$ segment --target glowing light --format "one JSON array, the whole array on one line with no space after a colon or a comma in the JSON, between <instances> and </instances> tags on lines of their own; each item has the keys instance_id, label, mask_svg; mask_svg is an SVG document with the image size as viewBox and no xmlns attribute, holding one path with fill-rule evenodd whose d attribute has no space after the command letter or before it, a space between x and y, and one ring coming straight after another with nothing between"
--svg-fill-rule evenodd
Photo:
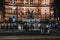
<instances>
[{"instance_id":1,"label":"glowing light","mask_svg":"<svg viewBox=\"0 0 60 40\"><path fill-rule=\"evenodd\" d=\"M14 9L16 9L16 7L11 8Z\"/></svg>"}]
</instances>

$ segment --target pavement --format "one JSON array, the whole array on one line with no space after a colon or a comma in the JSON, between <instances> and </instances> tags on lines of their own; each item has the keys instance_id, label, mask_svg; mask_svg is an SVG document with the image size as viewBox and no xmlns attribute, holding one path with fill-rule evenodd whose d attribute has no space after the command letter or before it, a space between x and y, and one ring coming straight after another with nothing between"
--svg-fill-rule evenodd
<instances>
[{"instance_id":1,"label":"pavement","mask_svg":"<svg viewBox=\"0 0 60 40\"><path fill-rule=\"evenodd\" d=\"M55 29L54 31L52 31L49 33L42 33L39 31L22 31L18 32L20 31L16 31L8 32L9 31L5 32L0 32L0 35L3 35L1 36L6 35L55 35L60 36L60 30L56 31Z\"/></svg>"},{"instance_id":2,"label":"pavement","mask_svg":"<svg viewBox=\"0 0 60 40\"><path fill-rule=\"evenodd\" d=\"M60 40L60 31L54 31L53 33L53 31L50 33L49 34L45 33L45 35L43 32L43 34L39 31L23 31L19 32L0 32L0 40L19 40L17 39L22 40Z\"/></svg>"},{"instance_id":3,"label":"pavement","mask_svg":"<svg viewBox=\"0 0 60 40\"><path fill-rule=\"evenodd\" d=\"M29 35L31 36L27 35L17 35L19 36L16 35L14 36L0 36L0 39L60 39L60 36L41 36L43 35L39 36L33 36Z\"/></svg>"}]
</instances>

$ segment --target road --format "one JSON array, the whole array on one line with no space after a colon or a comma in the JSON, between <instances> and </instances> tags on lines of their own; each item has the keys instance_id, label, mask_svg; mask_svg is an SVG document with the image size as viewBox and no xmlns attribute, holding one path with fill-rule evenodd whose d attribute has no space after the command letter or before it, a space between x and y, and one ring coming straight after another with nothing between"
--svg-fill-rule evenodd
<instances>
[{"instance_id":1,"label":"road","mask_svg":"<svg viewBox=\"0 0 60 40\"><path fill-rule=\"evenodd\" d=\"M40 35L42 36L38 35L40 36L36 36L24 35L18 35L20 36L14 35L16 36L0 36L0 39L60 39L60 36L52 36L46 35L48 36Z\"/></svg>"},{"instance_id":2,"label":"road","mask_svg":"<svg viewBox=\"0 0 60 40\"><path fill-rule=\"evenodd\" d=\"M28 32L13 32L11 33L7 32L4 34L3 32L3 35L1 31L0 34L0 39L3 40L7 40L9 39L14 40L12 39L16 40L19 39L22 40L26 40L24 39L29 40L47 40L45 39L50 40L58 40L59 39L60 40L60 31L56 32L57 31L50 33L52 34L42 34L39 32L30 32L26 31ZM22 35L21 36L21 34L22 34ZM24 35L23 36L23 34L24 34Z\"/></svg>"}]
</instances>

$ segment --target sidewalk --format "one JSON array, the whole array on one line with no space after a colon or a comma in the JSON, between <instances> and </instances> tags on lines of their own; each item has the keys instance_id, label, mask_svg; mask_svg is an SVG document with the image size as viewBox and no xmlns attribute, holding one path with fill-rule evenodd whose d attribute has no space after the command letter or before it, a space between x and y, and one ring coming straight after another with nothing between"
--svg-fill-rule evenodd
<instances>
[{"instance_id":1,"label":"sidewalk","mask_svg":"<svg viewBox=\"0 0 60 40\"><path fill-rule=\"evenodd\" d=\"M52 31L50 32L52 33L47 34L49 33L42 33L39 31L21 31L19 32L17 31L13 32L15 31L11 32L0 32L0 35L56 35L60 36L60 31L58 30L59 31L54 30Z\"/></svg>"},{"instance_id":2,"label":"sidewalk","mask_svg":"<svg viewBox=\"0 0 60 40\"><path fill-rule=\"evenodd\" d=\"M26 40L25 39L29 40L33 39L31 40L36 40L41 39L39 40L44 39L46 40L47 38L48 40L51 39L60 39L60 36L26 36L22 35L20 36L14 35L16 36L0 36L0 39L16 39L14 40L18 39L22 40L22 39Z\"/></svg>"}]
</instances>

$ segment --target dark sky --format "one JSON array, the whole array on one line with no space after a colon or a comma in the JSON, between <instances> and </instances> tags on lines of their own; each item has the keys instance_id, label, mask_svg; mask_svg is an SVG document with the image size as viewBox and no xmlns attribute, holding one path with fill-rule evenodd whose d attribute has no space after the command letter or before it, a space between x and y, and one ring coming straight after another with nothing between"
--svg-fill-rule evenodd
<instances>
[{"instance_id":1,"label":"dark sky","mask_svg":"<svg viewBox=\"0 0 60 40\"><path fill-rule=\"evenodd\" d=\"M55 0L55 6L59 8L60 8L60 0Z\"/></svg>"},{"instance_id":2,"label":"dark sky","mask_svg":"<svg viewBox=\"0 0 60 40\"><path fill-rule=\"evenodd\" d=\"M4 0L0 0L0 10L4 9L3 8Z\"/></svg>"},{"instance_id":3,"label":"dark sky","mask_svg":"<svg viewBox=\"0 0 60 40\"><path fill-rule=\"evenodd\" d=\"M55 0L55 5L54 3L55 7L55 16L60 17L60 0ZM56 14L57 14L57 15L56 16Z\"/></svg>"},{"instance_id":4,"label":"dark sky","mask_svg":"<svg viewBox=\"0 0 60 40\"><path fill-rule=\"evenodd\" d=\"M0 0L0 6L3 4L4 0Z\"/></svg>"}]
</instances>

